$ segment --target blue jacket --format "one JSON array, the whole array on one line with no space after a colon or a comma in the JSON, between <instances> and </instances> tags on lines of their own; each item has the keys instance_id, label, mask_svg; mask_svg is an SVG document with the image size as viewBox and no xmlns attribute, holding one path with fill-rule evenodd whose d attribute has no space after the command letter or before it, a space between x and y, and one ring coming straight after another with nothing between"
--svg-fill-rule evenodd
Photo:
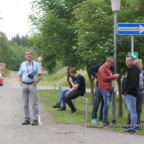
<instances>
[{"instance_id":1,"label":"blue jacket","mask_svg":"<svg viewBox=\"0 0 144 144\"><path fill-rule=\"evenodd\" d=\"M99 68L104 64L97 64L99 65L95 65L93 66L88 68L88 70L92 76L93 75L95 78L99 78L98 77L96 73L98 73ZM98 79L96 82L96 87L98 87ZM113 71L114 71L113 67L111 67L110 70Z\"/></svg>"}]
</instances>

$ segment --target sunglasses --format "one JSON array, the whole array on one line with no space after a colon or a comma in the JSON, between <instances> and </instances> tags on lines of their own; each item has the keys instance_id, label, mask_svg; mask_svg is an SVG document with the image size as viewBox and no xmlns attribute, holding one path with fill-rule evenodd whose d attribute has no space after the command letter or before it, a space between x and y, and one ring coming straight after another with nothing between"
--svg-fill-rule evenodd
<instances>
[{"instance_id":1,"label":"sunglasses","mask_svg":"<svg viewBox=\"0 0 144 144\"><path fill-rule=\"evenodd\" d=\"M115 64L110 61L109 62L113 65Z\"/></svg>"}]
</instances>

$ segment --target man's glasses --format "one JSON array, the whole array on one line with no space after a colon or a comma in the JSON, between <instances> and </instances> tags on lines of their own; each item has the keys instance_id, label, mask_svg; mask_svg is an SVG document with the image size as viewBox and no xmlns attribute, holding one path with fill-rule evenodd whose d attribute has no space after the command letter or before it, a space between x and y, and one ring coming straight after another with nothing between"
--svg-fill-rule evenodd
<instances>
[{"instance_id":1,"label":"man's glasses","mask_svg":"<svg viewBox=\"0 0 144 144\"><path fill-rule=\"evenodd\" d=\"M110 61L109 62L113 65L115 64Z\"/></svg>"},{"instance_id":2,"label":"man's glasses","mask_svg":"<svg viewBox=\"0 0 144 144\"><path fill-rule=\"evenodd\" d=\"M33 55L31 54L24 54L27 55Z\"/></svg>"}]
</instances>

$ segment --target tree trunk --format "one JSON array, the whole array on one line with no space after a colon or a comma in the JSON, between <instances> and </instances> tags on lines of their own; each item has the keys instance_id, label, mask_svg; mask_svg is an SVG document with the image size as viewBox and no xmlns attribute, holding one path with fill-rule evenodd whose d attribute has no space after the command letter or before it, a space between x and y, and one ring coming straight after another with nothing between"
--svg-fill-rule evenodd
<instances>
[{"instance_id":1,"label":"tree trunk","mask_svg":"<svg viewBox=\"0 0 144 144\"><path fill-rule=\"evenodd\" d=\"M92 77L88 70L89 66L87 62L87 70L86 68L89 79L90 83L91 95L91 105L95 104L94 103L94 98L95 100L94 94L95 96L94 91L94 86L93 81L94 83L94 78L92 78Z\"/></svg>"},{"instance_id":2,"label":"tree trunk","mask_svg":"<svg viewBox=\"0 0 144 144\"><path fill-rule=\"evenodd\" d=\"M118 80L118 84L119 98L119 110L118 117L123 117L122 103L122 96L121 83L121 74L120 77Z\"/></svg>"}]
</instances>

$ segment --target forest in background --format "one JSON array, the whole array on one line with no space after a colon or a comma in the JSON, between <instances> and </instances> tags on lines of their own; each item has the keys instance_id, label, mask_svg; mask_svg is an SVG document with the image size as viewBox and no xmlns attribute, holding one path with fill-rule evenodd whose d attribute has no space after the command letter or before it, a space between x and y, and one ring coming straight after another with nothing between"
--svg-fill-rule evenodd
<instances>
[{"instance_id":1,"label":"forest in background","mask_svg":"<svg viewBox=\"0 0 144 144\"><path fill-rule=\"evenodd\" d=\"M25 61L25 59L24 55L26 50L28 50L28 49L33 51L33 60L36 60L38 55L37 54L37 53L34 49L28 42L28 35L27 35L20 37L17 33L17 35L11 38L11 40L8 40L6 34L2 32L0 32L0 63L5 63L7 67L7 69L13 70L14 71L18 71L21 63L24 61Z\"/></svg>"}]
</instances>

